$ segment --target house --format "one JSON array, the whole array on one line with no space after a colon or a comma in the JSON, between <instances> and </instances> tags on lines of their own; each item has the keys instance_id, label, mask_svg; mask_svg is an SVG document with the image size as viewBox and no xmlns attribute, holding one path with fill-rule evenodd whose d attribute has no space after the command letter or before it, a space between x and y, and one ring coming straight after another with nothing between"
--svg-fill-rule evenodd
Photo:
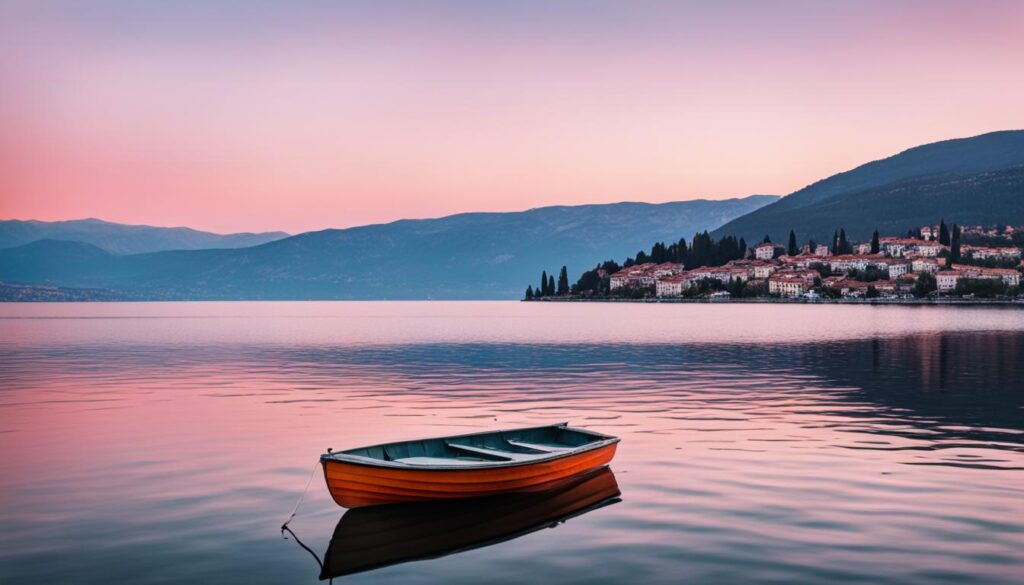
<instances>
[{"instance_id":1,"label":"house","mask_svg":"<svg viewBox=\"0 0 1024 585\"><path fill-rule=\"evenodd\" d=\"M854 270L862 271L867 269L872 263L872 257L868 256L848 255L832 256L827 262L831 271L843 273L848 273Z\"/></svg>"},{"instance_id":2,"label":"house","mask_svg":"<svg viewBox=\"0 0 1024 585\"><path fill-rule=\"evenodd\" d=\"M842 296L846 296L846 292L850 289L846 285L848 279L844 276L831 276L822 279L822 286L828 288L837 290Z\"/></svg>"},{"instance_id":3,"label":"house","mask_svg":"<svg viewBox=\"0 0 1024 585\"><path fill-rule=\"evenodd\" d=\"M931 257L936 257L945 247L939 243L911 238L884 237L880 239L880 250L887 255L893 257L904 257L910 255L917 255Z\"/></svg>"},{"instance_id":4,"label":"house","mask_svg":"<svg viewBox=\"0 0 1024 585\"><path fill-rule=\"evenodd\" d=\"M889 256L896 257L902 256L908 247L914 246L917 240L909 240L904 238L890 237L884 237L879 239L880 245L880 250Z\"/></svg>"},{"instance_id":5,"label":"house","mask_svg":"<svg viewBox=\"0 0 1024 585\"><path fill-rule=\"evenodd\" d=\"M753 278L766 279L770 277L776 270L776 266L766 263L760 263L753 266L752 274Z\"/></svg>"},{"instance_id":6,"label":"house","mask_svg":"<svg viewBox=\"0 0 1024 585\"><path fill-rule=\"evenodd\" d=\"M900 276L894 280L894 284L896 293L902 295L909 295L914 292L917 282L920 277L917 273L907 273Z\"/></svg>"},{"instance_id":7,"label":"house","mask_svg":"<svg viewBox=\"0 0 1024 585\"><path fill-rule=\"evenodd\" d=\"M961 252L966 256L978 260L1015 260L1021 258L1021 250L1015 247L1001 248L995 248L967 245L961 247Z\"/></svg>"},{"instance_id":8,"label":"house","mask_svg":"<svg viewBox=\"0 0 1024 585\"><path fill-rule=\"evenodd\" d=\"M897 287L893 282L881 280L872 282L868 282L846 279L842 284L840 290L843 297L856 298L862 298L867 296L869 289L873 288L883 297L892 297L897 295Z\"/></svg>"},{"instance_id":9,"label":"house","mask_svg":"<svg viewBox=\"0 0 1024 585\"><path fill-rule=\"evenodd\" d=\"M888 271L890 280L906 274L911 270L912 263L903 260L889 259L882 259L881 263L876 261L875 266L880 268L884 266Z\"/></svg>"},{"instance_id":10,"label":"house","mask_svg":"<svg viewBox=\"0 0 1024 585\"><path fill-rule=\"evenodd\" d=\"M1020 274L1016 269L994 268L987 268L982 271L983 278L998 278L1000 279L1009 286L1019 286L1020 282Z\"/></svg>"},{"instance_id":11,"label":"house","mask_svg":"<svg viewBox=\"0 0 1024 585\"><path fill-rule=\"evenodd\" d=\"M655 279L662 277L674 275L683 272L684 268L682 264L670 263L666 262L652 267L649 271Z\"/></svg>"},{"instance_id":12,"label":"house","mask_svg":"<svg viewBox=\"0 0 1024 585\"><path fill-rule=\"evenodd\" d=\"M928 272L926 273L934 274L938 272L940 267L938 261L933 258L920 257L918 258L914 258L911 263L911 270L915 273Z\"/></svg>"},{"instance_id":13,"label":"house","mask_svg":"<svg viewBox=\"0 0 1024 585\"><path fill-rule=\"evenodd\" d=\"M962 276L961 272L954 270L950 270L948 271L941 271L936 274L937 289L941 292L947 292L955 289L959 280Z\"/></svg>"},{"instance_id":14,"label":"house","mask_svg":"<svg viewBox=\"0 0 1024 585\"><path fill-rule=\"evenodd\" d=\"M1020 273L1016 269L996 268L988 268L957 264L952 264L953 271L960 273L961 278L976 279L986 279L1001 280L1009 286L1018 286L1020 283Z\"/></svg>"},{"instance_id":15,"label":"house","mask_svg":"<svg viewBox=\"0 0 1024 585\"><path fill-rule=\"evenodd\" d=\"M861 243L854 246L854 253L858 255L865 255L871 253L871 243Z\"/></svg>"},{"instance_id":16,"label":"house","mask_svg":"<svg viewBox=\"0 0 1024 585\"><path fill-rule=\"evenodd\" d=\"M653 270L656 266L652 263L646 263L621 269L610 277L610 290L616 290L622 288L630 288L651 287L655 285L655 278L653 275Z\"/></svg>"},{"instance_id":17,"label":"house","mask_svg":"<svg viewBox=\"0 0 1024 585\"><path fill-rule=\"evenodd\" d=\"M769 242L764 242L754 247L754 258L761 260L769 260L775 257L776 253L776 250L782 248L782 247Z\"/></svg>"},{"instance_id":18,"label":"house","mask_svg":"<svg viewBox=\"0 0 1024 585\"><path fill-rule=\"evenodd\" d=\"M683 291L689 288L692 284L690 275L683 273L667 276L657 279L655 284L656 288L656 295L659 297L677 297L681 295Z\"/></svg>"},{"instance_id":19,"label":"house","mask_svg":"<svg viewBox=\"0 0 1024 585\"><path fill-rule=\"evenodd\" d=\"M918 243L915 248L914 252L920 256L933 258L939 256L937 255L946 247L936 242L924 241Z\"/></svg>"},{"instance_id":20,"label":"house","mask_svg":"<svg viewBox=\"0 0 1024 585\"><path fill-rule=\"evenodd\" d=\"M769 277L768 282L769 294L775 294L786 297L797 297L802 295L813 286L814 279L819 275L815 272L810 271L788 270L776 272Z\"/></svg>"}]
</instances>

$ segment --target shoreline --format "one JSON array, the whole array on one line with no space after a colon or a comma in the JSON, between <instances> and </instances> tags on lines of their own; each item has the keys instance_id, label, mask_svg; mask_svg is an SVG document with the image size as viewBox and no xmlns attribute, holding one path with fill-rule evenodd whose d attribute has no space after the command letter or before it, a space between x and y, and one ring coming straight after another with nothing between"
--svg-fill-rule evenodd
<instances>
[{"instance_id":1,"label":"shoreline","mask_svg":"<svg viewBox=\"0 0 1024 585\"><path fill-rule=\"evenodd\" d=\"M913 306L979 306L991 305L1024 307L1024 299L889 299L811 299L789 298L760 298L720 299L698 298L647 298L643 299L595 298L565 298L554 297L530 300L520 300L520 302L589 303L616 303L683 304L691 303L706 304L797 304L820 305L890 305Z\"/></svg>"}]
</instances>

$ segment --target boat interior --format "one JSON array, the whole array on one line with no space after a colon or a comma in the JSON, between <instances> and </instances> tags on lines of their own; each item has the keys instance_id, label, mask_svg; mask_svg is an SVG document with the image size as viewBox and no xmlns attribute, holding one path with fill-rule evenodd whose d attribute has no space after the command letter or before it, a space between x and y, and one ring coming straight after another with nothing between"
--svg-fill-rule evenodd
<instances>
[{"instance_id":1,"label":"boat interior","mask_svg":"<svg viewBox=\"0 0 1024 585\"><path fill-rule=\"evenodd\" d=\"M336 453L344 455L414 466L439 466L470 467L488 465L527 462L566 454L597 443L613 442L616 438L590 431L568 427L565 423L558 425L481 433L448 437L417 440L358 448Z\"/></svg>"}]
</instances>

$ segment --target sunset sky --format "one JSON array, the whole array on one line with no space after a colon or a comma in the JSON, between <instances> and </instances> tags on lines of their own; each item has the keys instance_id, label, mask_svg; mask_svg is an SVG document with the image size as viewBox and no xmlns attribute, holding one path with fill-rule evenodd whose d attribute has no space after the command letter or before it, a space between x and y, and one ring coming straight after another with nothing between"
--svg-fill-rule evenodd
<instances>
[{"instance_id":1,"label":"sunset sky","mask_svg":"<svg viewBox=\"0 0 1024 585\"><path fill-rule=\"evenodd\" d=\"M785 194L830 174L926 142L1024 126L1024 1L821 2L647 2L637 1L411 2L193 1L57 2L0 0L0 217L49 220L96 217L119 222L190 226L217 231L282 230L293 232L471 211L519 210L543 205L736 197L756 193Z\"/></svg>"}]
</instances>

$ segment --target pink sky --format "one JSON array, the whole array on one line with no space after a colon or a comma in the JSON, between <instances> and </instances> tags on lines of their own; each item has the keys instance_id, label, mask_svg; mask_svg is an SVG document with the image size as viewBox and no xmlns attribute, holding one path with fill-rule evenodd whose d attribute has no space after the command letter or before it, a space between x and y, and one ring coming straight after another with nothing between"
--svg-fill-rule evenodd
<instances>
[{"instance_id":1,"label":"pink sky","mask_svg":"<svg viewBox=\"0 0 1024 585\"><path fill-rule=\"evenodd\" d=\"M293 232L480 210L518 210L542 205L735 197L756 193L785 194L835 172L923 143L1024 126L1024 3L1020 2L602 2L432 3L220 2L185 1L162 3L5 2L0 12L0 217L49 220L96 217L119 222L190 226L214 231L283 230Z\"/></svg>"}]
</instances>

